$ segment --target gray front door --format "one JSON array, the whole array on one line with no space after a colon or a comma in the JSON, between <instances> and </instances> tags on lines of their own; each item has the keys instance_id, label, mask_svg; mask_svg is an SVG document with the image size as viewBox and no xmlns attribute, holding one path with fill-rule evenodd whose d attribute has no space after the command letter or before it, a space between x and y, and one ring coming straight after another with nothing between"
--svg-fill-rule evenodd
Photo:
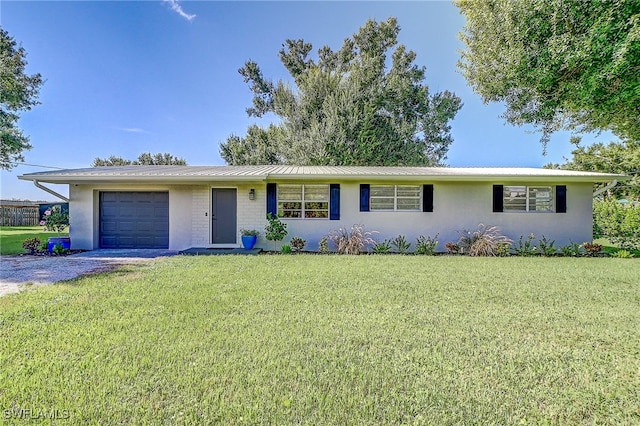
<instances>
[{"instance_id":1,"label":"gray front door","mask_svg":"<svg viewBox=\"0 0 640 426\"><path fill-rule=\"evenodd\" d=\"M237 239L236 231L237 225L237 189L215 188L212 191L212 207L211 211L212 229L212 244L237 244Z\"/></svg>"}]
</instances>

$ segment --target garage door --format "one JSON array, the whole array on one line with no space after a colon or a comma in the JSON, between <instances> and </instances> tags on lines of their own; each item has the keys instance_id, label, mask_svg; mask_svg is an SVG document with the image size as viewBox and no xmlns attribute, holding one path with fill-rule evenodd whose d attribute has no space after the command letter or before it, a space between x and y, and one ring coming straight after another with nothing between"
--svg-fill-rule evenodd
<instances>
[{"instance_id":1,"label":"garage door","mask_svg":"<svg viewBox=\"0 0 640 426\"><path fill-rule=\"evenodd\" d=\"M100 227L99 231L101 248L168 248L169 242L169 192L100 192L100 209L99 216Z\"/></svg>"}]
</instances>

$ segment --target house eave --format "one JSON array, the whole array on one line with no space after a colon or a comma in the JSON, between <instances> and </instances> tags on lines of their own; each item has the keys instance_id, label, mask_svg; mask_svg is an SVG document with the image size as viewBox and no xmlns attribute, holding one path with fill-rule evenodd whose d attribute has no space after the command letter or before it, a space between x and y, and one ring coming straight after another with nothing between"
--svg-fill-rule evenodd
<instances>
[{"instance_id":1,"label":"house eave","mask_svg":"<svg viewBox=\"0 0 640 426\"><path fill-rule=\"evenodd\" d=\"M223 182L227 183L231 182L254 183L264 182L264 178L257 180L255 176L249 177L228 176L218 177L200 177L196 178L188 176L183 177L169 176L138 176L134 177L128 176L96 176L74 177L67 176L33 177L27 175L17 176L21 180L45 182L55 184L76 184L80 185L101 184L169 184L192 185L213 182Z\"/></svg>"},{"instance_id":2,"label":"house eave","mask_svg":"<svg viewBox=\"0 0 640 426\"><path fill-rule=\"evenodd\" d=\"M166 166L135 166L123 167L88 169L75 169L25 174L17 178L24 180L60 184L147 184L200 185L206 183L257 183L285 181L350 182L465 182L525 183L548 182L568 183L572 182L595 183L629 180L627 175L526 168L432 168L410 167L327 167L267 166L182 166L178 167Z\"/></svg>"}]
</instances>

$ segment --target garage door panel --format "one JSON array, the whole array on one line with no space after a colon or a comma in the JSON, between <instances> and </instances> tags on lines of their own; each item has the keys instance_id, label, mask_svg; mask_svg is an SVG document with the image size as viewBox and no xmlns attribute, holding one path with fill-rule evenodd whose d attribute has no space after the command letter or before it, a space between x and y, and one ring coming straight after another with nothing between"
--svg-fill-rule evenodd
<instances>
[{"instance_id":1,"label":"garage door panel","mask_svg":"<svg viewBox=\"0 0 640 426\"><path fill-rule=\"evenodd\" d=\"M163 223L162 225L161 223L162 227L154 228L153 223L153 222L148 221L144 221L137 224L137 230L142 231L147 231L160 230L164 229Z\"/></svg>"},{"instance_id":2,"label":"garage door panel","mask_svg":"<svg viewBox=\"0 0 640 426\"><path fill-rule=\"evenodd\" d=\"M155 218L168 218L169 213L168 209L160 208L161 207L156 207L154 208L154 212L153 214Z\"/></svg>"},{"instance_id":3,"label":"garage door panel","mask_svg":"<svg viewBox=\"0 0 640 426\"><path fill-rule=\"evenodd\" d=\"M168 248L169 242L169 199L168 192L101 192L100 197L100 247L105 248Z\"/></svg>"},{"instance_id":4,"label":"garage door panel","mask_svg":"<svg viewBox=\"0 0 640 426\"><path fill-rule=\"evenodd\" d=\"M111 192L104 192L102 193L101 194L101 201L103 201L108 202L117 201L117 194L119 193Z\"/></svg>"},{"instance_id":5,"label":"garage door panel","mask_svg":"<svg viewBox=\"0 0 640 426\"><path fill-rule=\"evenodd\" d=\"M155 239L152 237L137 237L135 241L135 245L143 247L148 246L153 246L154 244Z\"/></svg>"},{"instance_id":6,"label":"garage door panel","mask_svg":"<svg viewBox=\"0 0 640 426\"><path fill-rule=\"evenodd\" d=\"M118 214L116 214L120 217L133 218L137 216L136 211L137 209L132 205L120 205L118 209Z\"/></svg>"},{"instance_id":7,"label":"garage door panel","mask_svg":"<svg viewBox=\"0 0 640 426\"><path fill-rule=\"evenodd\" d=\"M133 232L138 230L139 229L138 224L137 222L133 222L127 218L127 220L122 220L118 222L117 231L124 232Z\"/></svg>"},{"instance_id":8,"label":"garage door panel","mask_svg":"<svg viewBox=\"0 0 640 426\"><path fill-rule=\"evenodd\" d=\"M151 231L155 231L154 234L158 233L163 230L165 226L163 222L150 222L149 225L150 228L148 229Z\"/></svg>"},{"instance_id":9,"label":"garage door panel","mask_svg":"<svg viewBox=\"0 0 640 426\"><path fill-rule=\"evenodd\" d=\"M129 192L121 192L118 194L122 194L119 197L118 201L122 203L133 203L143 198L140 194L142 193L133 192L127 193Z\"/></svg>"},{"instance_id":10,"label":"garage door panel","mask_svg":"<svg viewBox=\"0 0 640 426\"><path fill-rule=\"evenodd\" d=\"M120 245L124 246L128 248L133 248L135 245L136 239L130 236L119 236L117 240L117 244Z\"/></svg>"},{"instance_id":11,"label":"garage door panel","mask_svg":"<svg viewBox=\"0 0 640 426\"><path fill-rule=\"evenodd\" d=\"M102 230L110 232L117 231L117 223L114 221L108 220L104 220L101 222Z\"/></svg>"},{"instance_id":12,"label":"garage door panel","mask_svg":"<svg viewBox=\"0 0 640 426\"><path fill-rule=\"evenodd\" d=\"M139 218L150 219L154 218L155 209L153 207L149 206L150 207L138 207L136 210L136 216Z\"/></svg>"},{"instance_id":13,"label":"garage door panel","mask_svg":"<svg viewBox=\"0 0 640 426\"><path fill-rule=\"evenodd\" d=\"M109 248L116 247L117 245L117 238L114 236L101 236L100 241L100 247L105 248Z\"/></svg>"},{"instance_id":14,"label":"garage door panel","mask_svg":"<svg viewBox=\"0 0 640 426\"><path fill-rule=\"evenodd\" d=\"M116 206L107 205L102 209L101 213L101 217L104 219L118 216L118 207Z\"/></svg>"}]
</instances>

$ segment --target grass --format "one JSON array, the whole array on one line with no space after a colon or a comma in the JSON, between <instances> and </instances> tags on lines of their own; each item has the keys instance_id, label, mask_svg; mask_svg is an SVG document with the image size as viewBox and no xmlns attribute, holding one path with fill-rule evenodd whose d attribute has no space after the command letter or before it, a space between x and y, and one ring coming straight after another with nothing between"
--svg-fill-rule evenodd
<instances>
[{"instance_id":1,"label":"grass","mask_svg":"<svg viewBox=\"0 0 640 426\"><path fill-rule=\"evenodd\" d=\"M39 238L44 244L49 237L59 236L57 233L53 232L44 231L42 226L22 227L4 227L0 227L0 255L13 255L22 253L26 253L22 246L24 240L32 238ZM68 233L66 233L61 236L68 236Z\"/></svg>"},{"instance_id":2,"label":"grass","mask_svg":"<svg viewBox=\"0 0 640 426\"><path fill-rule=\"evenodd\" d=\"M640 424L640 261L604 258L470 258L466 257L273 255L263 256L176 257L0 298L0 410L55 410L68 417L67 424Z\"/></svg>"}]
</instances>

